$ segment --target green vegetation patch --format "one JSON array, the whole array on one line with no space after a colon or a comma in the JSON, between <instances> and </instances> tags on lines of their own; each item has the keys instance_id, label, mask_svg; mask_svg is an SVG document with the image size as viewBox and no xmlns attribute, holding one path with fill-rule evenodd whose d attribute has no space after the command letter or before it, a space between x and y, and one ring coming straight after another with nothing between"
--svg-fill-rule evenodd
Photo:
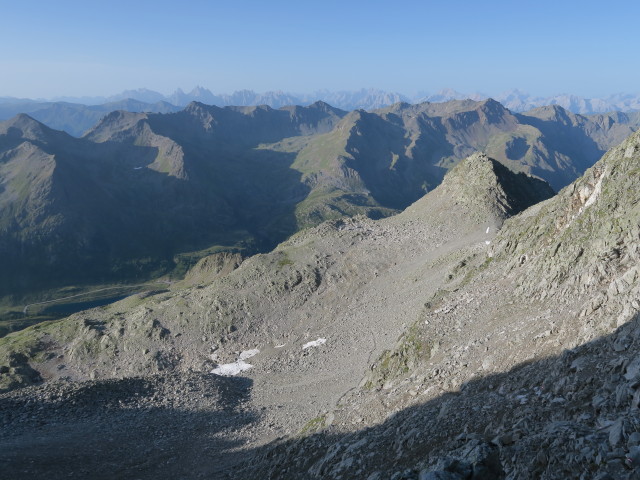
<instances>
[{"instance_id":1,"label":"green vegetation patch","mask_svg":"<svg viewBox=\"0 0 640 480\"><path fill-rule=\"evenodd\" d=\"M169 276L174 279L183 279L187 272L203 258L213 254L225 252L234 253L241 253L244 255L249 255L255 252L255 246L252 242L249 232L237 231L237 238L246 237L246 241L241 241L230 244L217 244L205 249L196 251L181 253L174 256L175 267Z\"/></svg>"},{"instance_id":2,"label":"green vegetation patch","mask_svg":"<svg viewBox=\"0 0 640 480\"><path fill-rule=\"evenodd\" d=\"M294 263L288 256L287 252L283 252L277 263L278 268L280 269L288 265L293 265Z\"/></svg>"},{"instance_id":3,"label":"green vegetation patch","mask_svg":"<svg viewBox=\"0 0 640 480\"><path fill-rule=\"evenodd\" d=\"M321 415L310 420L306 423L300 431L300 436L306 436L317 432L323 429L325 425L326 421L326 415Z\"/></svg>"},{"instance_id":4,"label":"green vegetation patch","mask_svg":"<svg viewBox=\"0 0 640 480\"><path fill-rule=\"evenodd\" d=\"M394 349L385 351L374 365L364 388L372 389L381 387L386 383L407 374L421 363L429 359L431 355L431 346L420 330L419 322L416 322L400 339L398 343Z\"/></svg>"}]
</instances>

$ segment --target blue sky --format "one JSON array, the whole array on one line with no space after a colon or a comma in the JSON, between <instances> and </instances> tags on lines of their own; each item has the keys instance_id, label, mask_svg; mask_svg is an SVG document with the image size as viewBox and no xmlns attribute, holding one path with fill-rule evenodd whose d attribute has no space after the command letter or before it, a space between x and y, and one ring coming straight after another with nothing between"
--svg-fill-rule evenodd
<instances>
[{"instance_id":1,"label":"blue sky","mask_svg":"<svg viewBox=\"0 0 640 480\"><path fill-rule=\"evenodd\" d=\"M48 1L0 0L0 96L37 97L108 95L143 86L167 94L180 87L188 91L198 84L220 94L246 88L258 91L277 90L306 93L320 89L341 90L376 88L410 94L422 91L432 93L446 87L466 92L480 91L490 96L515 87L539 96L566 92L591 97L620 92L640 93L640 31L637 27L640 1L490 1L387 1L281 0L189 1L138 0L101 2L66 0Z\"/></svg>"}]
</instances>

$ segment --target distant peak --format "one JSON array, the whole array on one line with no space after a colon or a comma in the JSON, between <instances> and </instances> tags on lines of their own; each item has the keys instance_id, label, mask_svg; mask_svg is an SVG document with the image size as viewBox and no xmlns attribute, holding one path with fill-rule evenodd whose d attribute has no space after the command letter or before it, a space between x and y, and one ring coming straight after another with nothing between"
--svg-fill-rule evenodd
<instances>
[{"instance_id":1,"label":"distant peak","mask_svg":"<svg viewBox=\"0 0 640 480\"><path fill-rule=\"evenodd\" d=\"M567 111L565 108L558 104L552 104L540 107L539 106L539 110L544 111L550 111L560 113L566 113Z\"/></svg>"},{"instance_id":2,"label":"distant peak","mask_svg":"<svg viewBox=\"0 0 640 480\"><path fill-rule=\"evenodd\" d=\"M207 119L204 121L209 122L213 118L213 114L222 110L220 107L205 104L201 102L197 101L191 101L183 110L183 112L193 117L203 119Z\"/></svg>"},{"instance_id":3,"label":"distant peak","mask_svg":"<svg viewBox=\"0 0 640 480\"><path fill-rule=\"evenodd\" d=\"M321 109L325 109L332 108L329 104L323 101L319 100L318 100L313 103L309 105L309 107Z\"/></svg>"},{"instance_id":4,"label":"distant peak","mask_svg":"<svg viewBox=\"0 0 640 480\"><path fill-rule=\"evenodd\" d=\"M208 106L201 102L197 101L192 101L188 103L184 109L186 111L196 111L207 108L207 107Z\"/></svg>"},{"instance_id":5,"label":"distant peak","mask_svg":"<svg viewBox=\"0 0 640 480\"><path fill-rule=\"evenodd\" d=\"M58 133L63 134L63 132L58 132L50 128L26 114L20 113L10 119L0 123L0 134L8 135L33 140L42 140L45 135L50 135L54 133Z\"/></svg>"},{"instance_id":6,"label":"distant peak","mask_svg":"<svg viewBox=\"0 0 640 480\"><path fill-rule=\"evenodd\" d=\"M413 107L412 106L410 103L403 101L399 101L401 102L397 102L392 105L391 106L392 109L397 110L403 110L409 108Z\"/></svg>"},{"instance_id":7,"label":"distant peak","mask_svg":"<svg viewBox=\"0 0 640 480\"><path fill-rule=\"evenodd\" d=\"M188 95L202 97L208 96L212 96L213 95L211 91L205 88L200 86L196 86Z\"/></svg>"},{"instance_id":8,"label":"distant peak","mask_svg":"<svg viewBox=\"0 0 640 480\"><path fill-rule=\"evenodd\" d=\"M102 121L99 123L114 123L135 118L146 116L144 113L140 113L130 112L126 110L114 110L103 117Z\"/></svg>"},{"instance_id":9,"label":"distant peak","mask_svg":"<svg viewBox=\"0 0 640 480\"><path fill-rule=\"evenodd\" d=\"M335 114L342 115L346 114L346 112L327 103L323 101L319 100L307 106L310 108L316 109L326 113L331 113Z\"/></svg>"},{"instance_id":10,"label":"distant peak","mask_svg":"<svg viewBox=\"0 0 640 480\"><path fill-rule=\"evenodd\" d=\"M15 126L20 125L27 125L34 124L44 126L44 125L36 120L32 117L27 114L23 113L19 113L10 119L5 122Z\"/></svg>"},{"instance_id":11,"label":"distant peak","mask_svg":"<svg viewBox=\"0 0 640 480\"><path fill-rule=\"evenodd\" d=\"M492 98L488 98L482 102L484 105L493 106L498 106L504 108L502 104L496 100Z\"/></svg>"},{"instance_id":12,"label":"distant peak","mask_svg":"<svg viewBox=\"0 0 640 480\"><path fill-rule=\"evenodd\" d=\"M508 112L508 109L501 103L492 98L489 98L481 102L478 107L488 112L497 113L503 114Z\"/></svg>"},{"instance_id":13,"label":"distant peak","mask_svg":"<svg viewBox=\"0 0 640 480\"><path fill-rule=\"evenodd\" d=\"M142 120L148 118L147 114L143 113L134 113L123 110L116 110L104 116L100 122L83 136L91 141L102 142L110 139L115 132L120 132L131 128Z\"/></svg>"},{"instance_id":14,"label":"distant peak","mask_svg":"<svg viewBox=\"0 0 640 480\"><path fill-rule=\"evenodd\" d=\"M550 120L560 121L561 120L565 123L570 123L571 119L574 115L569 111L557 104L548 105L536 108L526 113L528 115L536 117L541 119Z\"/></svg>"}]
</instances>

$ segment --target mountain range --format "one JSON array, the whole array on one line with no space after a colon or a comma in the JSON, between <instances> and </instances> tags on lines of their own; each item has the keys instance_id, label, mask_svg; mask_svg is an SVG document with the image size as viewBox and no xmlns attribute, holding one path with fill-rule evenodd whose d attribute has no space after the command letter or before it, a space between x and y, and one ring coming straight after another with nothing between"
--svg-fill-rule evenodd
<instances>
[{"instance_id":1,"label":"mountain range","mask_svg":"<svg viewBox=\"0 0 640 480\"><path fill-rule=\"evenodd\" d=\"M130 108L145 108L145 111L164 112L170 107L155 104L169 103L174 106L183 107L194 101L217 106L240 106L267 105L274 108L291 105L309 105L319 100L347 111L358 109L372 110L390 106L398 102L413 103L429 102L433 103L468 99L479 101L494 98L513 112L519 113L536 108L549 105L557 105L574 113L585 114L603 113L616 111L631 112L640 110L640 96L636 94L615 94L600 98L588 98L570 94L563 94L548 96L535 96L516 89L504 92L491 96L480 93L464 93L451 89L444 89L436 93L420 93L410 96L399 93L370 88L351 91L338 91L322 90L307 94L301 94L278 91L272 91L257 93L251 90L242 90L229 94L214 94L208 89L198 86L188 92L178 89L170 95L164 95L158 92L144 88L129 90L107 97L62 97L47 101L6 97L0 97L0 120L8 118L13 104L15 113L29 113L44 109L53 103L67 103L95 106L133 100L147 104L143 106L137 105ZM107 105L106 109L117 109ZM15 110L19 105L22 110Z\"/></svg>"},{"instance_id":2,"label":"mountain range","mask_svg":"<svg viewBox=\"0 0 640 480\"><path fill-rule=\"evenodd\" d=\"M201 260L181 283L0 337L0 431L0 451L6 476L18 478L222 478L241 479L358 478L373 479L633 478L640 472L639 397L640 194L637 188L640 159L640 132L630 134L556 194L543 181L512 169L482 153L472 153L450 168L440 183L396 215L377 220L365 217L332 219L299 232L269 252L242 260L220 252ZM352 141L349 163L356 166L367 135L373 145L395 146L401 130L428 125L429 135L456 124L448 137L469 142L499 128L531 131L553 120L565 132L614 130L593 127L556 106L515 125L494 101L449 103L445 105L397 106L386 111L340 113L317 104L323 115L303 110L296 118L324 118L326 128L309 139L335 147L337 131ZM152 167L184 179L195 173L189 164L168 153L177 149L162 137L178 114L183 135L212 136L225 115L251 125L256 116L274 113L266 109L220 109L194 104L177 114L113 114L83 140L107 148L116 138L156 146L164 158ZM322 122L292 122L292 111L276 110L277 127L287 134ZM254 138L273 141L273 131L253 127ZM382 128L389 121L397 130ZM357 181L368 183L366 172Z\"/></svg>"},{"instance_id":3,"label":"mountain range","mask_svg":"<svg viewBox=\"0 0 640 480\"><path fill-rule=\"evenodd\" d=\"M153 103L148 103L138 100L129 98L111 101L97 105L86 105L79 103L61 102L9 101L0 103L0 120L7 120L21 113L26 114L52 128L65 131L71 135L79 137L96 124L104 116L112 111L123 110L134 112L145 112L166 113L178 111L182 109L164 101L160 101Z\"/></svg>"},{"instance_id":4,"label":"mountain range","mask_svg":"<svg viewBox=\"0 0 640 480\"><path fill-rule=\"evenodd\" d=\"M378 219L403 209L439 184L447 171L468 155L482 150L514 171L534 174L558 190L577 178L607 150L639 127L640 114L617 113L587 117L573 114L557 106L542 107L523 114L513 114L495 100L413 104L400 103L380 110L346 112L321 102L305 107L218 107L195 102L174 113L133 113L119 110L108 114L80 139L52 129L23 113L0 124L0 260L6 267L0 274L0 290L5 295L35 288L75 282L103 282L156 276L176 268L176 255L193 252L191 263L212 248L250 253L268 250L295 232L328 220L361 214Z\"/></svg>"}]
</instances>

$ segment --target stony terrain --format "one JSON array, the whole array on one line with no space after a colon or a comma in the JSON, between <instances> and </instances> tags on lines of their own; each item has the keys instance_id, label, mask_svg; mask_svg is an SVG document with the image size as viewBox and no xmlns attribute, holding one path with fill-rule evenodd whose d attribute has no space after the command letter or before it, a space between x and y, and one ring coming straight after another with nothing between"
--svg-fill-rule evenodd
<instances>
[{"instance_id":1,"label":"stony terrain","mask_svg":"<svg viewBox=\"0 0 640 480\"><path fill-rule=\"evenodd\" d=\"M0 339L3 425L0 455L12 478L66 478L84 475L85 467L122 469L104 477L156 478L165 471L186 478L345 478L385 479L486 478L636 478L640 452L640 430L637 304L639 239L637 177L640 158L640 134L636 134L611 151L583 177L551 199L548 185L520 174L516 175L484 156L476 154L455 167L440 186L400 214L377 222L363 217L332 221L298 234L268 254L241 259L215 257L202 264L187 280L169 291L131 297L110 306L83 312L61 321L42 324ZM116 441L126 453L126 462L99 453ZM124 437L122 428L133 411L138 436ZM222 378L207 372L224 367L238 372L236 377ZM166 438L168 443L137 440L142 437ZM62 466L52 469L47 459L55 456ZM167 470L159 470L160 459L168 458ZM90 433L99 424L102 436Z\"/></svg>"},{"instance_id":2,"label":"stony terrain","mask_svg":"<svg viewBox=\"0 0 640 480\"><path fill-rule=\"evenodd\" d=\"M179 277L203 256L218 251L242 252L245 256L270 250L297 231L331 220L362 214L377 219L397 213L439 185L446 172L473 152L483 151L512 170L532 174L549 182L556 191L573 181L601 157L605 150L620 142L640 126L640 116L617 113L587 117L571 113L555 105L516 115L494 100L417 104L397 103L382 110L345 112L320 101L305 107L219 107L193 102L179 112L147 113L112 111L80 139L50 128L23 113L0 123L0 264L0 304L7 305L12 319L21 315L19 305L43 301L46 290L124 282L137 283L169 274Z\"/></svg>"},{"instance_id":3,"label":"stony terrain","mask_svg":"<svg viewBox=\"0 0 640 480\"><path fill-rule=\"evenodd\" d=\"M638 407L638 279L639 227L638 194L636 189L640 144L640 136L634 135L559 195L507 221L487 252L486 266L470 281L430 301L422 317L404 334L392 352L378 359L363 383L365 388L343 400L344 406L332 412L331 426L298 442L287 441L264 457L272 478L294 478L303 472L324 478L471 478L496 478L501 470L510 478L636 478L640 469L640 411ZM385 364L400 359L402 368L389 370ZM286 475L281 471L284 459L292 462ZM428 344L415 354L417 341Z\"/></svg>"},{"instance_id":4,"label":"stony terrain","mask_svg":"<svg viewBox=\"0 0 640 480\"><path fill-rule=\"evenodd\" d=\"M237 462L235 450L242 440L235 432L260 418L244 405L252 383L247 379L240 380L199 373L176 374L78 383L54 383L38 388L32 387L5 395L0 402L0 416L2 469L0 479L35 478L216 478L230 466Z\"/></svg>"}]
</instances>

